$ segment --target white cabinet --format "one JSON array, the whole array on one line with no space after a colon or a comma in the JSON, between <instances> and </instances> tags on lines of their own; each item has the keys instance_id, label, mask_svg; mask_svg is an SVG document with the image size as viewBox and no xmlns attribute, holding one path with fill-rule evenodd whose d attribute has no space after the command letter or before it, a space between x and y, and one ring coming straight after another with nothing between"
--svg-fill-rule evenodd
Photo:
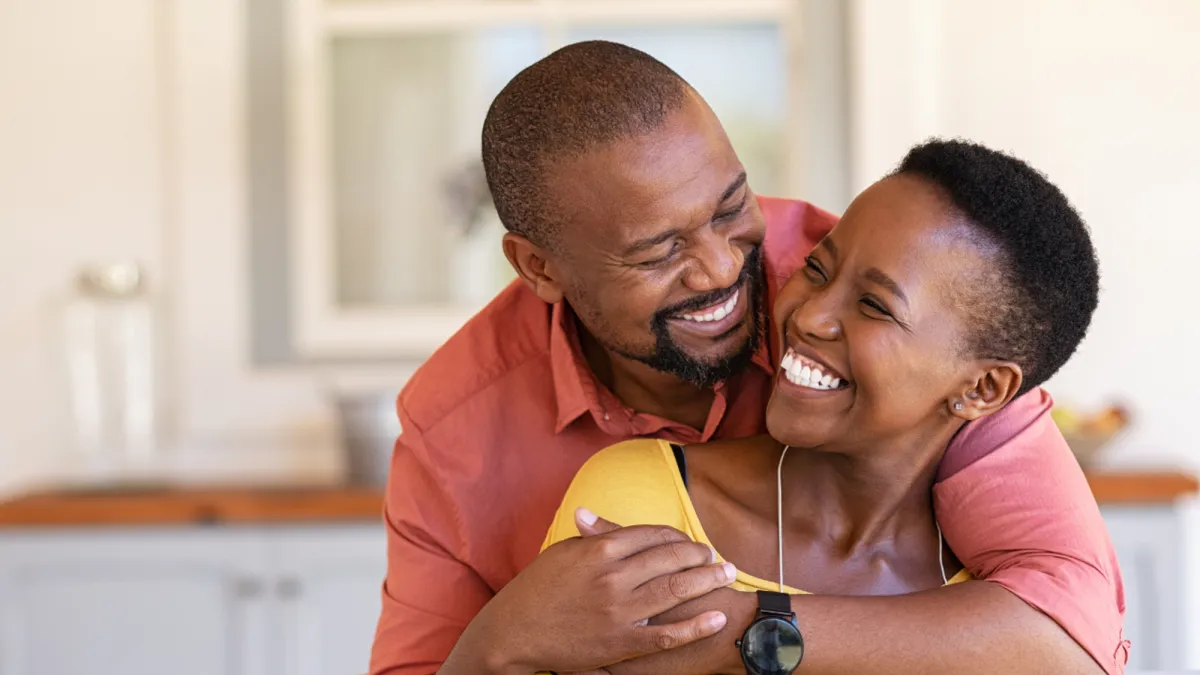
<instances>
[{"instance_id":1,"label":"white cabinet","mask_svg":"<svg viewBox=\"0 0 1200 675\"><path fill-rule=\"evenodd\" d=\"M1184 668L1183 650L1186 622L1183 602L1185 581L1183 567L1185 533L1183 529L1181 509L1166 506L1126 506L1103 508L1102 512L1119 560L1126 596L1125 636L1132 644L1127 670L1131 672L1148 671L1165 671Z\"/></svg>"},{"instance_id":2,"label":"white cabinet","mask_svg":"<svg viewBox=\"0 0 1200 675\"><path fill-rule=\"evenodd\" d=\"M367 524L301 528L212 528L14 532L0 533L0 675L158 675L165 672L182 675L350 675L366 671L386 562L384 533L380 525Z\"/></svg>"},{"instance_id":3,"label":"white cabinet","mask_svg":"<svg viewBox=\"0 0 1200 675\"><path fill-rule=\"evenodd\" d=\"M331 526L289 532L280 535L272 549L275 560L272 566L278 574L276 593L279 602L277 613L283 664L276 672L282 675L328 675L366 672L368 658L380 609L380 595L386 564L383 529L379 528L359 529Z\"/></svg>"}]
</instances>

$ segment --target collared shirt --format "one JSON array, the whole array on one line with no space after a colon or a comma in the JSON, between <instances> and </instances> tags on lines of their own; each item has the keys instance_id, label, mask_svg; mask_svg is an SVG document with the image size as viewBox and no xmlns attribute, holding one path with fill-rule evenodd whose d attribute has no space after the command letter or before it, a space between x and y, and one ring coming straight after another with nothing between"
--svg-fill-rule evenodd
<instances>
[{"instance_id":1,"label":"collared shirt","mask_svg":"<svg viewBox=\"0 0 1200 675\"><path fill-rule=\"evenodd\" d=\"M583 357L571 310L563 302L549 307L522 284L514 282L429 358L407 384L396 402L402 430L396 445L384 507L388 534L388 571L382 594L383 606L371 658L371 675L411 675L435 673L467 625L491 597L535 557L572 478L587 459L605 447L634 437L652 437L685 444L765 433L764 413L779 348L775 335L764 341L747 370L718 385L703 430L628 408L594 376ZM940 476L934 499L939 521L959 559L978 579L998 575L1006 587L1059 622L1111 675L1122 671L1125 660L1120 630L1125 601L1112 547L1082 475L1049 418L1045 393L1034 390L988 419L987 433L960 433L947 451L947 465L956 469ZM834 227L837 218L805 202L758 197L768 229L763 247L768 305L820 239ZM1045 522L1062 516L1054 539L1043 533ZM983 527L1001 516L1009 528ZM1040 470L1025 476L1025 466L1033 461Z\"/></svg>"}]
</instances>

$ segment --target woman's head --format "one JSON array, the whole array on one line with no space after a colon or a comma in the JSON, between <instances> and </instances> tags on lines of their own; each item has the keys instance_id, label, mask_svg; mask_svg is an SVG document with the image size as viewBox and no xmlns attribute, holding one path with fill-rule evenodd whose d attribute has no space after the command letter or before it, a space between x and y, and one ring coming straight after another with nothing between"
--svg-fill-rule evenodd
<instances>
[{"instance_id":1,"label":"woman's head","mask_svg":"<svg viewBox=\"0 0 1200 675\"><path fill-rule=\"evenodd\" d=\"M776 300L773 316L786 353L767 412L768 429L781 442L808 447L830 445L853 447L904 438L939 438L963 422L990 414L1018 395L1044 382L1067 361L1085 334L1098 300L1098 265L1085 224L1060 191L1032 167L1007 155L964 141L932 141L912 149L896 171L859 195L832 233L812 253L805 268L793 276ZM813 365L819 367L826 385L814 385Z\"/></svg>"}]
</instances>

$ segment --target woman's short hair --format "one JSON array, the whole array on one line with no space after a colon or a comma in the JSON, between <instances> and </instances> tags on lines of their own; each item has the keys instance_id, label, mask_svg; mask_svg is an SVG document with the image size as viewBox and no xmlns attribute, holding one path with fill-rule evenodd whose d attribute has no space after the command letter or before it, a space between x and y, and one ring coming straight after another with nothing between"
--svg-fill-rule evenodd
<instances>
[{"instance_id":1,"label":"woman's short hair","mask_svg":"<svg viewBox=\"0 0 1200 675\"><path fill-rule=\"evenodd\" d=\"M1065 196L1047 177L1020 159L969 141L935 139L912 148L892 175L916 177L932 183L982 237L996 267L981 275L972 301L966 304L973 328L966 348L975 356L1011 361L1021 366L1024 378L1020 394L1043 383L1065 364L1085 336L1099 300L1099 267L1087 226Z\"/></svg>"}]
</instances>

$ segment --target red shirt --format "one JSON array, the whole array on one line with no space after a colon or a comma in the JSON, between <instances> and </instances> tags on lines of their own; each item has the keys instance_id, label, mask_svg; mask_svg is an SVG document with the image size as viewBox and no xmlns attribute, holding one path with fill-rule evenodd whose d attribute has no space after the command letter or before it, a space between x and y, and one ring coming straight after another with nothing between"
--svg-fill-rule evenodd
<instances>
[{"instance_id":1,"label":"red shirt","mask_svg":"<svg viewBox=\"0 0 1200 675\"><path fill-rule=\"evenodd\" d=\"M587 459L602 448L633 437L657 437L685 444L765 433L764 415L779 346L765 343L746 371L719 385L703 430L629 409L595 378L582 356L569 307L545 304L520 282L510 285L436 352L408 382L397 401L402 433L396 444L385 505L388 534L388 571L382 594L383 606L371 659L371 675L416 675L436 672L467 625L491 597L534 558L572 478ZM1125 600L1113 549L1083 475L1048 415L1048 396L1036 389L957 437L948 450L935 492L936 513L950 546L974 576L997 581L1059 622L1112 675L1123 671L1126 655L1120 631ZM780 289L837 218L802 201L758 198L767 226L764 254L769 308Z\"/></svg>"}]
</instances>

